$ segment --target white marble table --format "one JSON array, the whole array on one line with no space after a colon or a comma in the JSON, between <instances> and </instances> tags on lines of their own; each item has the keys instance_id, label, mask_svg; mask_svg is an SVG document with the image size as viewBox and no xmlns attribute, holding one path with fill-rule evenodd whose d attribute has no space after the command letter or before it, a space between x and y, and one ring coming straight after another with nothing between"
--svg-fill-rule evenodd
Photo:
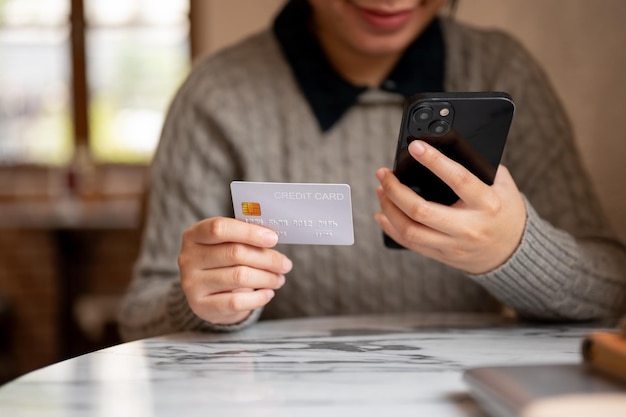
<instances>
[{"instance_id":1,"label":"white marble table","mask_svg":"<svg viewBox=\"0 0 626 417\"><path fill-rule=\"evenodd\" d=\"M229 334L196 334L184 333L127 343L98 351L40 369L0 387L0 416L12 417L33 416L131 416L135 417L246 416L382 416L475 417L484 415L471 398L461 378L464 368L489 364L579 363L581 338L596 326L592 324L574 326L556 325L543 326L516 323L492 316L468 315L422 315L409 316L373 316L272 321L262 322L242 332Z\"/></svg>"}]
</instances>

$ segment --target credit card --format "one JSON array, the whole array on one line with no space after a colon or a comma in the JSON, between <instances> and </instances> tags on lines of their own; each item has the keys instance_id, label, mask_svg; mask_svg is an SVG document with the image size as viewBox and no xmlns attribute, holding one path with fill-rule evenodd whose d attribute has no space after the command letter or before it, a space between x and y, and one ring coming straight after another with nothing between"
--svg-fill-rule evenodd
<instances>
[{"instance_id":1,"label":"credit card","mask_svg":"<svg viewBox=\"0 0 626 417\"><path fill-rule=\"evenodd\" d=\"M234 181L230 184L235 218L250 223L265 226L275 231L278 235L278 243L287 244L341 245L352 245L354 241L352 210L350 186L346 184L296 183L258 182Z\"/></svg>"}]
</instances>

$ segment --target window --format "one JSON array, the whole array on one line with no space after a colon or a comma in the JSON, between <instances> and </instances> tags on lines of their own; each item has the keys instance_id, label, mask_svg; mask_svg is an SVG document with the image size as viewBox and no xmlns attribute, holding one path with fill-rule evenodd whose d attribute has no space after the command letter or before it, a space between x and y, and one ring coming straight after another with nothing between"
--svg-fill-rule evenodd
<instances>
[{"instance_id":1,"label":"window","mask_svg":"<svg viewBox=\"0 0 626 417\"><path fill-rule=\"evenodd\" d=\"M186 76L190 62L189 46L188 1L181 0L83 0L85 4L86 30L86 54L89 101L88 114L90 143L93 157L96 161L109 162L145 162L151 157L157 143L164 115L174 92Z\"/></svg>"},{"instance_id":2,"label":"window","mask_svg":"<svg viewBox=\"0 0 626 417\"><path fill-rule=\"evenodd\" d=\"M26 163L60 165L69 160L73 147L71 139L70 90L69 34L68 18L70 9L68 0L0 0L0 98L0 165Z\"/></svg>"},{"instance_id":3,"label":"window","mask_svg":"<svg viewBox=\"0 0 626 417\"><path fill-rule=\"evenodd\" d=\"M0 139L0 165L26 165L63 166L68 164L77 152L86 149L95 163L147 163L153 155L167 107L175 91L186 75L190 66L189 41L189 0L0 0Z\"/></svg>"}]
</instances>

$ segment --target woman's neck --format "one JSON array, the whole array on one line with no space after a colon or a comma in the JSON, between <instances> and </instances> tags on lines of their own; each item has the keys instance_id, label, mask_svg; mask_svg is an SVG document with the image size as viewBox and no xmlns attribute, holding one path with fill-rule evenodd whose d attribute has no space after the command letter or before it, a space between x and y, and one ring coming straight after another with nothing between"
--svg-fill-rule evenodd
<instances>
[{"instance_id":1,"label":"woman's neck","mask_svg":"<svg viewBox=\"0 0 626 417\"><path fill-rule=\"evenodd\" d=\"M380 55L366 55L354 50L348 48L344 48L334 42L325 41L324 37L322 34L319 39L328 59L336 71L344 78L351 83L359 86L378 87L392 70L402 56L402 52L392 54Z\"/></svg>"}]
</instances>

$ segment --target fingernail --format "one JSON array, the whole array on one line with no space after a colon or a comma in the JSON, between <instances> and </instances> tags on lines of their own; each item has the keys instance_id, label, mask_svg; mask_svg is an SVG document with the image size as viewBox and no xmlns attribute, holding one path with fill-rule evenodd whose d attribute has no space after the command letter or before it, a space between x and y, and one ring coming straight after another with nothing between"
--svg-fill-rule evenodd
<instances>
[{"instance_id":1,"label":"fingernail","mask_svg":"<svg viewBox=\"0 0 626 417\"><path fill-rule=\"evenodd\" d=\"M412 153L420 155L424 153L426 149L423 142L419 140L415 140L409 145L412 149Z\"/></svg>"},{"instance_id":2,"label":"fingernail","mask_svg":"<svg viewBox=\"0 0 626 417\"><path fill-rule=\"evenodd\" d=\"M286 279L284 275L280 275L278 278L278 288L282 287L285 283Z\"/></svg>"},{"instance_id":3,"label":"fingernail","mask_svg":"<svg viewBox=\"0 0 626 417\"><path fill-rule=\"evenodd\" d=\"M277 243L278 239L278 238L277 234L273 231L263 231L261 237L262 243L265 245L273 245Z\"/></svg>"},{"instance_id":4,"label":"fingernail","mask_svg":"<svg viewBox=\"0 0 626 417\"><path fill-rule=\"evenodd\" d=\"M376 171L376 175L379 181L382 181L384 178L386 173L384 168L381 168Z\"/></svg>"},{"instance_id":5,"label":"fingernail","mask_svg":"<svg viewBox=\"0 0 626 417\"><path fill-rule=\"evenodd\" d=\"M284 256L282 266L282 270L286 273L288 272L292 269L293 265L292 261L289 258L285 257Z\"/></svg>"},{"instance_id":6,"label":"fingernail","mask_svg":"<svg viewBox=\"0 0 626 417\"><path fill-rule=\"evenodd\" d=\"M268 301L269 300L270 300L275 296L275 292L272 290L267 290L269 291L266 291Z\"/></svg>"}]
</instances>

